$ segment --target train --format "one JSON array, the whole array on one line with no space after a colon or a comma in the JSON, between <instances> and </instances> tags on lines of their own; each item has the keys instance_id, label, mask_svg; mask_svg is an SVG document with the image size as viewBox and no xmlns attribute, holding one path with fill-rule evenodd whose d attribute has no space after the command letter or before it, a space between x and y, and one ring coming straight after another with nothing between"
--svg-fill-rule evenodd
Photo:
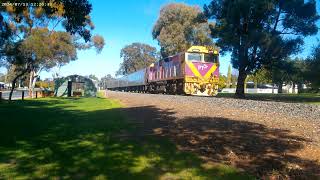
<instances>
[{"instance_id":1,"label":"train","mask_svg":"<svg viewBox=\"0 0 320 180\"><path fill-rule=\"evenodd\" d=\"M218 93L219 71L219 50L217 47L193 46L186 51L157 61L144 68L132 73L116 79L111 79L106 82L107 90L123 91L130 92L155 93L172 94L194 95L203 96L216 96Z\"/></svg>"}]
</instances>

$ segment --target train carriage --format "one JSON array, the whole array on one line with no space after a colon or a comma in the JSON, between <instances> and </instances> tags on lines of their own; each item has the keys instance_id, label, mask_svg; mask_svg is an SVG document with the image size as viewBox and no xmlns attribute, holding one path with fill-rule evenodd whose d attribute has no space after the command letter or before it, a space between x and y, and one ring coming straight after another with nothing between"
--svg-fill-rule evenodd
<instances>
[{"instance_id":1,"label":"train carriage","mask_svg":"<svg viewBox=\"0 0 320 180\"><path fill-rule=\"evenodd\" d=\"M118 79L106 83L109 90L110 89L128 91L137 91L157 93L178 94L200 95L205 96L215 96L218 92L219 70L219 56L218 49L210 48L202 46L193 46L185 52L162 59L141 70Z\"/></svg>"}]
</instances>

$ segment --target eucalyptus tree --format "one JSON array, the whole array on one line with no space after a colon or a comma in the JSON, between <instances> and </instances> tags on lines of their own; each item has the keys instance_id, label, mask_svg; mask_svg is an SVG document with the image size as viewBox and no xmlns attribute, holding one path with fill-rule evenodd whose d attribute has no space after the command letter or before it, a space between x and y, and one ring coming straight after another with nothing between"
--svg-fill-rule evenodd
<instances>
[{"instance_id":1,"label":"eucalyptus tree","mask_svg":"<svg viewBox=\"0 0 320 180\"><path fill-rule=\"evenodd\" d=\"M30 72L29 90L32 95L33 90L36 80L41 70L45 69L47 70L57 65L61 66L76 58L76 53L75 48L86 49L96 46L97 52L101 52L105 42L101 36L91 36L91 30L93 30L94 26L89 15L92 9L91 4L86 0L72 1L74 0L54 0L44 6L35 7L31 6L9 6L0 8L0 22L8 27L1 33L9 35L4 38L11 41L1 44L5 52L9 52L0 58L5 60L14 64L18 70L25 73ZM19 54L10 54L11 49L19 49ZM55 30L59 27L63 27L67 32L62 32ZM18 60L14 62L13 58L21 59L21 57L25 57L24 61ZM40 0L35 1L45 3L48 1ZM22 74L18 71L17 75Z\"/></svg>"},{"instance_id":2,"label":"eucalyptus tree","mask_svg":"<svg viewBox=\"0 0 320 180\"><path fill-rule=\"evenodd\" d=\"M319 17L316 11L316 0L311 0L307 1L301 0L214 0L208 5L204 5L204 13L207 18L213 20L215 25L211 27L212 37L217 39L217 45L221 48L222 52L232 52L232 61L233 67L239 69L239 74L236 93L237 97L244 97L244 83L247 75L260 68L264 65L271 69L274 63L298 52L303 44L303 38L306 36L314 35L319 31L316 23Z\"/></svg>"},{"instance_id":3,"label":"eucalyptus tree","mask_svg":"<svg viewBox=\"0 0 320 180\"><path fill-rule=\"evenodd\" d=\"M160 15L153 28L152 35L154 39L157 39L159 44L161 48L161 53L162 57L165 57L179 53L188 49L193 45L213 45L212 40L210 37L210 31L209 26L207 21L201 21L203 20L200 8L195 6L189 6L185 4L181 3L172 3L164 6L160 11Z\"/></svg>"},{"instance_id":4,"label":"eucalyptus tree","mask_svg":"<svg viewBox=\"0 0 320 180\"><path fill-rule=\"evenodd\" d=\"M128 45L121 49L120 56L123 60L123 61L120 65L119 69L116 74L119 75L126 75L146 67L153 63L157 60L158 53L156 48L151 46L147 44L139 43L133 43L129 45Z\"/></svg>"}]
</instances>

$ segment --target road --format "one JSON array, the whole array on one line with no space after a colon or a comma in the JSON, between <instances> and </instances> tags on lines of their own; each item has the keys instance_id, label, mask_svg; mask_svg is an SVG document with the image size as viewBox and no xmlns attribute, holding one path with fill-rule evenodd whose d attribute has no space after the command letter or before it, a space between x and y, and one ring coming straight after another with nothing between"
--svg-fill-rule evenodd
<instances>
[{"instance_id":1,"label":"road","mask_svg":"<svg viewBox=\"0 0 320 180\"><path fill-rule=\"evenodd\" d=\"M18 91L14 91L13 94L12 99L21 99L22 97L22 92L24 91L24 96L25 98L29 97L28 91L27 90L16 90ZM8 100L10 92L11 91L2 91L2 99L4 99Z\"/></svg>"}]
</instances>

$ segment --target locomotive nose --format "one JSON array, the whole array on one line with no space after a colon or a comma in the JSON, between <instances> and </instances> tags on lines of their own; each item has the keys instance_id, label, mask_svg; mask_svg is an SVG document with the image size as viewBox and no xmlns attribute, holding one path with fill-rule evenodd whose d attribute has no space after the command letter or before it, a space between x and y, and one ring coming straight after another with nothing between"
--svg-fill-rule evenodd
<instances>
[{"instance_id":1,"label":"locomotive nose","mask_svg":"<svg viewBox=\"0 0 320 180\"><path fill-rule=\"evenodd\" d=\"M200 87L200 91L203 92L206 90L206 84L201 84Z\"/></svg>"}]
</instances>

